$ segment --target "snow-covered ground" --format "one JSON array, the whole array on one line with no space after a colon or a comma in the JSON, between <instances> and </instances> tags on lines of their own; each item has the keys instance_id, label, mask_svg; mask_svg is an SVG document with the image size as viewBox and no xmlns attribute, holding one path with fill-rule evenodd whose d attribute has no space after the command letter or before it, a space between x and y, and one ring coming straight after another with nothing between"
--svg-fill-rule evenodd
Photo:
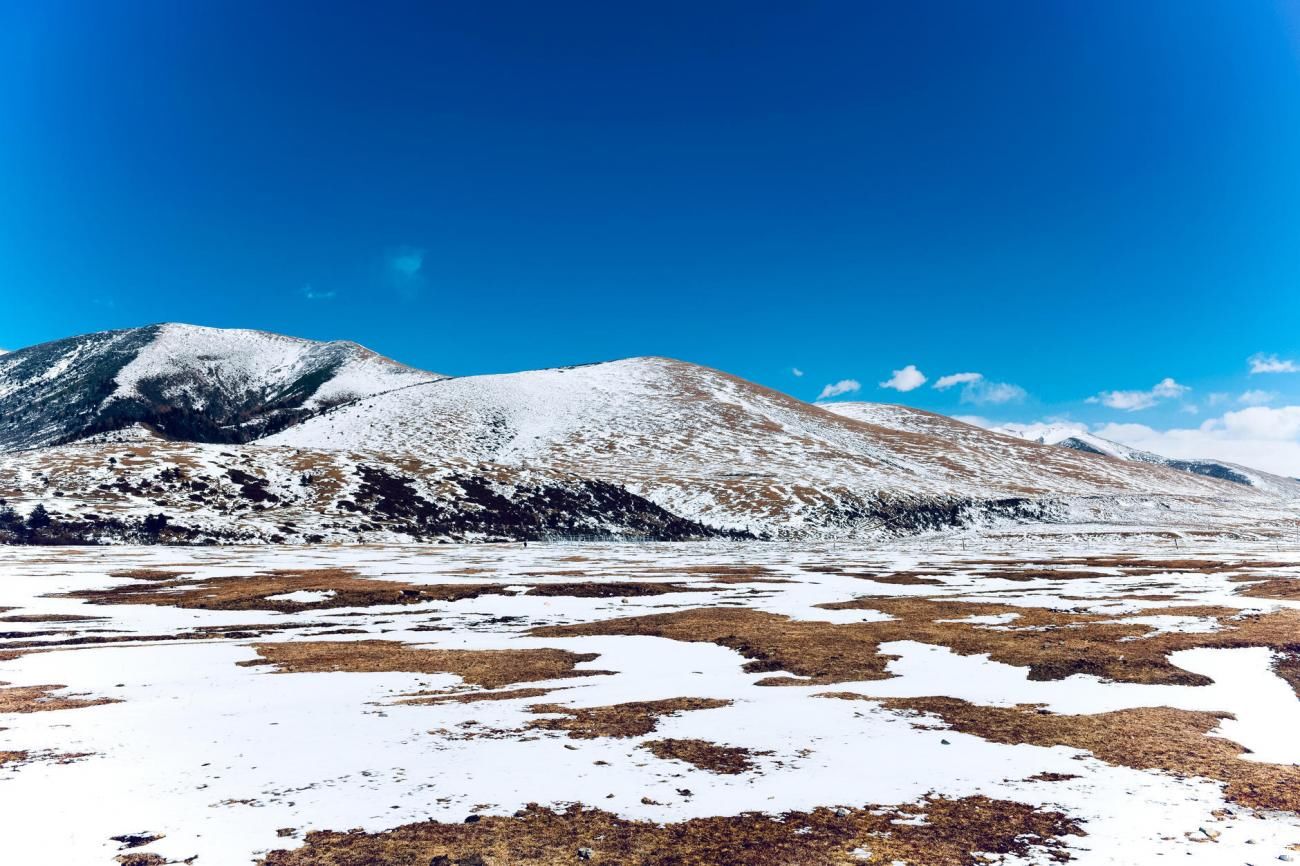
<instances>
[{"instance_id":1,"label":"snow-covered ground","mask_svg":"<svg viewBox=\"0 0 1300 866\"><path fill-rule=\"evenodd\" d=\"M492 545L415 547L8 549L0 570L0 707L0 747L0 863L112 864L125 848L111 837L161 837L131 850L176 862L246 865L271 850L297 847L308 830L386 829L425 820L460 822L470 814L509 816L525 805L583 803L629 818L672 823L699 816L910 803L930 794L991 797L1064 812L1088 833L1063 840L1078 863L1264 863L1299 855L1300 815L1252 807L1226 795L1223 780L1130 766L1069 746L994 741L883 701L948 696L991 708L1029 704L1070 716L1155 707L1230 713L1208 737L1225 737L1252 751L1233 760L1286 768L1300 764L1300 699L1275 669L1279 656L1272 645L1208 645L1251 617L1300 608L1285 592L1242 594L1264 577L1300 583L1300 547L1292 543L1073 535L898 541L885 548L837 544ZM1046 677L966 648L907 639L884 642L885 678L812 677L773 687L781 668L744 669L756 651L703 633L685 639L636 634L538 635L534 630L692 611L752 612L779 632L836 640L910 615L899 603L929 601L957 606L942 617L954 630L1040 645L1044 629L1068 636L1101 621L1150 630L1132 641L1180 639L1168 661L1205 685L1115 681L1089 675ZM569 676L539 680L509 669L486 688L402 656L366 670L291 672L256 662L321 642L369 647L467 651L461 658L500 658L479 651L556 649L584 655ZM561 717L537 704L584 708L684 698L710 699L719 705L661 716L650 734L576 737L531 723ZM752 768L723 775L640 748L668 737L748 750ZM1076 623L1019 628L1018 623L1057 613L1079 615ZM4 701L12 689L59 686L34 702ZM463 703L438 699L527 688L520 696ZM50 695L114 701L42 710ZM357 589L372 585L393 595L371 599ZM426 595L395 604L402 586Z\"/></svg>"}]
</instances>

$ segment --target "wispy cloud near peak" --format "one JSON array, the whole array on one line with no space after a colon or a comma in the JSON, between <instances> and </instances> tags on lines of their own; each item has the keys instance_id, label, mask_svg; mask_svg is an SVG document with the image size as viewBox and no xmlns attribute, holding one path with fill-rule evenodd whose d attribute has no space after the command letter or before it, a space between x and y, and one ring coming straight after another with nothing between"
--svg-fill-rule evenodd
<instances>
[{"instance_id":1,"label":"wispy cloud near peak","mask_svg":"<svg viewBox=\"0 0 1300 866\"><path fill-rule=\"evenodd\" d=\"M860 383L856 380L850 379L845 379L825 386L817 399L822 400L860 391L861 387Z\"/></svg>"}]
</instances>

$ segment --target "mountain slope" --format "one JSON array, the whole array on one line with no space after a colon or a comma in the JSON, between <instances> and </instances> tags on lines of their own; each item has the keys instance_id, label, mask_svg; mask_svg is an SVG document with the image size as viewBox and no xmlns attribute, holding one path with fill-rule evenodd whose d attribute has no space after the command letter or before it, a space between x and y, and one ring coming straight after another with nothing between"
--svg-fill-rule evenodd
<instances>
[{"instance_id":1,"label":"mountain slope","mask_svg":"<svg viewBox=\"0 0 1300 866\"><path fill-rule=\"evenodd\" d=\"M1002 508L1011 516L1043 517L1043 498L1148 496L1197 497L1256 503L1254 491L1160 467L1117 462L1094 455L1041 446L926 413L917 413L911 430L883 424L880 418L852 418L842 404L831 411L710 369L661 358L638 358L580 367L449 379L392 392L328 411L260 441L265 444L326 449L366 448L433 459L461 457L513 466L543 467L619 484L677 514L717 526L775 535L862 530L900 521L915 528L962 518L946 512L962 508Z\"/></svg>"},{"instance_id":2,"label":"mountain slope","mask_svg":"<svg viewBox=\"0 0 1300 866\"><path fill-rule=\"evenodd\" d=\"M356 398L441 378L395 363L351 342L323 343L249 330L227 330L176 324L164 324L67 338L0 355L0 451L47 446L144 423L168 438L191 441L238 442L281 429L313 413Z\"/></svg>"},{"instance_id":3,"label":"mountain slope","mask_svg":"<svg viewBox=\"0 0 1300 866\"><path fill-rule=\"evenodd\" d=\"M172 442L139 434L130 442L83 442L6 454L0 461L0 543L269 543L457 541L546 537L552 533L673 539L714 537L722 534L681 518L614 485L543 470L528 470L460 460L428 461L364 451L316 451L294 448Z\"/></svg>"},{"instance_id":4,"label":"mountain slope","mask_svg":"<svg viewBox=\"0 0 1300 866\"><path fill-rule=\"evenodd\" d=\"M1300 499L1300 481L1229 462L1210 459L1178 459L1135 448L1094 435L1078 424L1031 424L1027 425L1007 424L994 429L998 432L1047 445L1053 445L1084 452L1101 454L1119 459L1156 465L1252 487L1290 499Z\"/></svg>"}]
</instances>

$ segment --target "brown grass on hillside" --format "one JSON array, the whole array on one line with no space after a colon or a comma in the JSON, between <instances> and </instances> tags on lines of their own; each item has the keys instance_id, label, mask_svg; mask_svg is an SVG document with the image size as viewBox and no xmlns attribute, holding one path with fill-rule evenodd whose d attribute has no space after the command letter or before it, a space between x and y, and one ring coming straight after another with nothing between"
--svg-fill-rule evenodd
<instances>
[{"instance_id":1,"label":"brown grass on hillside","mask_svg":"<svg viewBox=\"0 0 1300 866\"><path fill-rule=\"evenodd\" d=\"M529 723L530 728L568 732L568 737L576 739L589 739L601 737L625 738L647 734L654 730L660 718L683 712L718 708L730 705L730 700L694 698L674 698L656 701L634 702L598 707L568 707L556 704L539 704L529 707L530 712L544 714L560 714L561 718L538 719Z\"/></svg>"},{"instance_id":2,"label":"brown grass on hillside","mask_svg":"<svg viewBox=\"0 0 1300 866\"><path fill-rule=\"evenodd\" d=\"M465 682L491 689L517 683L603 674L609 672L575 670L576 664L597 659L597 654L580 654L552 648L504 650L457 650L413 647L399 642L375 640L352 642L318 642L262 643L252 645L262 659L238 663L243 666L272 665L280 673L345 672L378 672L451 673L460 676Z\"/></svg>"},{"instance_id":3,"label":"brown grass on hillside","mask_svg":"<svg viewBox=\"0 0 1300 866\"><path fill-rule=\"evenodd\" d=\"M270 852L262 866L571 866L579 861L604 866L839 866L852 863L887 864L898 861L929 866L976 866L987 862L986 854L1025 857L1040 851L1059 863L1070 859L1061 842L1063 836L1083 834L1078 824L1059 812L1040 810L1024 804L977 796L958 799L933 797L914 805L844 809L821 808L772 816L757 813L693 819L671 824L627 820L603 811L575 805L557 812L533 804L509 817L488 815L467 823L422 822L372 834L361 831L308 833L302 848Z\"/></svg>"}]
</instances>

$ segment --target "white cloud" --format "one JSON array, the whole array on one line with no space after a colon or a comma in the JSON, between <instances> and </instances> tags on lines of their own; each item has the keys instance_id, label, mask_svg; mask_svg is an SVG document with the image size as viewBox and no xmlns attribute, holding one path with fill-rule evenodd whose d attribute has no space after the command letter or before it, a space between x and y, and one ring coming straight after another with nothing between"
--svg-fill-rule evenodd
<instances>
[{"instance_id":1,"label":"white cloud","mask_svg":"<svg viewBox=\"0 0 1300 866\"><path fill-rule=\"evenodd\" d=\"M1166 377L1147 391L1104 391L1093 397L1088 398L1086 402L1093 403L1100 403L1108 407L1128 411L1134 411L1152 407L1162 399L1177 398L1192 390L1187 386L1181 385L1171 378Z\"/></svg>"},{"instance_id":2,"label":"white cloud","mask_svg":"<svg viewBox=\"0 0 1300 866\"><path fill-rule=\"evenodd\" d=\"M1096 435L1174 458L1215 458L1293 477L1300 476L1300 405L1275 408L1256 406L1229 412L1218 418L1209 419L1195 428L1177 428L1160 431L1143 424L1107 424L1094 429Z\"/></svg>"},{"instance_id":3,"label":"white cloud","mask_svg":"<svg viewBox=\"0 0 1300 866\"><path fill-rule=\"evenodd\" d=\"M797 367L793 367L791 370L792 375L800 378L804 376L804 371Z\"/></svg>"},{"instance_id":4,"label":"white cloud","mask_svg":"<svg viewBox=\"0 0 1300 866\"><path fill-rule=\"evenodd\" d=\"M942 391L957 385L963 385L961 396L961 403L984 405L984 404L1000 404L1021 400L1027 395L1023 388L1009 383L997 383L986 380L982 373L975 372L966 372L941 376L932 387Z\"/></svg>"},{"instance_id":5,"label":"white cloud","mask_svg":"<svg viewBox=\"0 0 1300 866\"><path fill-rule=\"evenodd\" d=\"M858 381L851 379L845 379L832 384L825 385L817 400L822 400L838 396L849 393L857 392L862 388Z\"/></svg>"},{"instance_id":6,"label":"white cloud","mask_svg":"<svg viewBox=\"0 0 1300 866\"><path fill-rule=\"evenodd\" d=\"M333 290L328 291L316 289L311 284L307 284L302 287L301 292L304 298L310 301L319 300L326 300L335 298L336 294Z\"/></svg>"},{"instance_id":7,"label":"white cloud","mask_svg":"<svg viewBox=\"0 0 1300 866\"><path fill-rule=\"evenodd\" d=\"M960 402L980 405L991 404L1002 404L1022 400L1026 395L1025 390L1017 385L1006 383L989 382L984 380L979 380L966 385L963 389Z\"/></svg>"},{"instance_id":8,"label":"white cloud","mask_svg":"<svg viewBox=\"0 0 1300 866\"><path fill-rule=\"evenodd\" d=\"M1237 402L1249 406L1261 406L1270 403L1278 397L1278 393L1257 389L1244 391L1237 399Z\"/></svg>"},{"instance_id":9,"label":"white cloud","mask_svg":"<svg viewBox=\"0 0 1300 866\"><path fill-rule=\"evenodd\" d=\"M977 382L984 378L981 373L973 372L966 372L947 375L941 377L936 381L932 387L939 390L945 390L959 384L967 384Z\"/></svg>"},{"instance_id":10,"label":"white cloud","mask_svg":"<svg viewBox=\"0 0 1300 866\"><path fill-rule=\"evenodd\" d=\"M1251 374L1272 373L1291 373L1300 372L1300 366L1295 361L1288 359L1281 359L1275 354L1258 353L1248 359Z\"/></svg>"},{"instance_id":11,"label":"white cloud","mask_svg":"<svg viewBox=\"0 0 1300 866\"><path fill-rule=\"evenodd\" d=\"M910 364L901 369L894 370L890 379L879 383L879 387L905 392L911 391L921 386L927 381L927 377L917 369L915 365Z\"/></svg>"}]
</instances>

